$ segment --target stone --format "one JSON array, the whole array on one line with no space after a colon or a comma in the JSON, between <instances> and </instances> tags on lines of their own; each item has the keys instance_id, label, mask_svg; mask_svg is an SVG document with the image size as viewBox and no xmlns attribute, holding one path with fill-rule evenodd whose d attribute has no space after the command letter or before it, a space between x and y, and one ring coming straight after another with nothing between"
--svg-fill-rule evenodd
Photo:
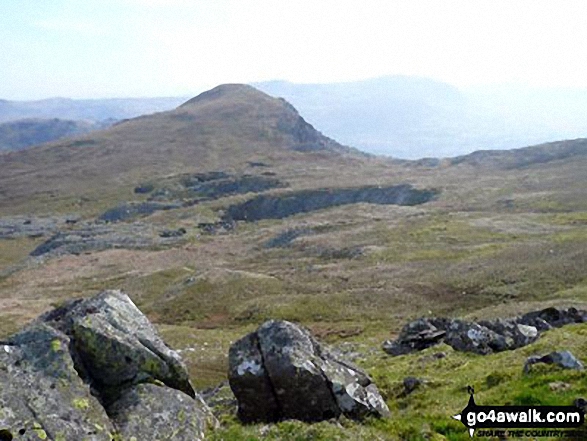
<instances>
[{"instance_id":1,"label":"stone","mask_svg":"<svg viewBox=\"0 0 587 441\"><path fill-rule=\"evenodd\" d=\"M502 351L508 348L508 342L504 336L500 335L486 327L473 322L467 322L459 320L453 320L447 331L445 342L456 350L466 352L472 352L484 355L497 351Z\"/></svg>"},{"instance_id":2,"label":"stone","mask_svg":"<svg viewBox=\"0 0 587 441\"><path fill-rule=\"evenodd\" d=\"M289 322L272 320L264 323L254 332L244 337L232 345L229 354L229 384L238 402L240 418L244 421L260 421L271 422L289 418L307 421L320 421L338 417L342 415L354 419L361 419L367 416L386 417L390 415L388 408L370 377L360 369L348 362L340 359L337 354L318 343L308 330Z\"/></svg>"},{"instance_id":3,"label":"stone","mask_svg":"<svg viewBox=\"0 0 587 441\"><path fill-rule=\"evenodd\" d=\"M579 310L575 308L559 308L552 307L532 312L516 317L508 319L500 319L471 322L456 319L440 318L421 318L408 323L402 329L397 339L385 341L382 345L384 351L393 356L401 355L425 349L436 344L443 342L458 351L472 352L484 355L505 350L511 350L531 344L540 337L541 332L557 327L572 323L582 323L587 321L587 311Z\"/></svg>"},{"instance_id":4,"label":"stone","mask_svg":"<svg viewBox=\"0 0 587 441\"><path fill-rule=\"evenodd\" d=\"M340 412L332 391L325 379L322 369L322 362L315 353L312 339L308 332L291 323L283 321L269 321L258 327L257 334L265 366L267 370L283 415L295 419L306 421L318 421L325 420L339 416Z\"/></svg>"},{"instance_id":5,"label":"stone","mask_svg":"<svg viewBox=\"0 0 587 441\"><path fill-rule=\"evenodd\" d=\"M119 435L124 439L151 440L176 439L181 440L200 441L205 439L206 429L217 426L217 421L206 404L198 397L194 399L177 390L152 384L140 384L125 391L118 400L108 407L108 413L117 426Z\"/></svg>"},{"instance_id":6,"label":"stone","mask_svg":"<svg viewBox=\"0 0 587 441\"><path fill-rule=\"evenodd\" d=\"M534 355L527 358L524 367L524 372L526 373L530 372L531 366L538 363L554 364L565 369L584 370L584 366L582 362L575 357L570 351L565 350L561 351L555 351L543 356Z\"/></svg>"},{"instance_id":7,"label":"stone","mask_svg":"<svg viewBox=\"0 0 587 441\"><path fill-rule=\"evenodd\" d=\"M423 382L421 379L414 377L406 377L403 381L403 387L404 389L402 393L402 396L406 396L412 393L413 392L423 384Z\"/></svg>"},{"instance_id":8,"label":"stone","mask_svg":"<svg viewBox=\"0 0 587 441\"><path fill-rule=\"evenodd\" d=\"M548 384L550 390L556 392L561 391L565 391L571 388L571 384L559 381L555 381L557 382L552 382Z\"/></svg>"},{"instance_id":9,"label":"stone","mask_svg":"<svg viewBox=\"0 0 587 441\"><path fill-rule=\"evenodd\" d=\"M47 440L64 441L68 440L109 441L113 439L143 440L170 439L203 440L205 431L218 423L209 408L191 386L185 367L179 356L161 340L153 326L125 294L118 291L106 291L92 298L71 301L41 316L23 329L0 344L0 439Z\"/></svg>"},{"instance_id":10,"label":"stone","mask_svg":"<svg viewBox=\"0 0 587 441\"><path fill-rule=\"evenodd\" d=\"M573 307L565 308L550 307L541 310L528 313L519 318L520 323L533 325L537 327L542 326L546 323L550 327L561 327L568 324L575 323L582 323L587 321L587 311L579 310Z\"/></svg>"},{"instance_id":11,"label":"stone","mask_svg":"<svg viewBox=\"0 0 587 441\"><path fill-rule=\"evenodd\" d=\"M158 380L173 388L180 390L193 397L195 393L189 381L187 370L179 355L165 344L154 327L130 299L127 295L119 291L105 291L94 297L80 302L68 304L41 317L40 320L53 325L73 338L75 347L83 365L93 380L100 385L115 389L124 384L131 383L136 384L151 380Z\"/></svg>"},{"instance_id":12,"label":"stone","mask_svg":"<svg viewBox=\"0 0 587 441\"><path fill-rule=\"evenodd\" d=\"M425 349L438 343L443 340L446 335L446 323L441 320L432 321L426 318L422 318L409 323L403 327L396 341L385 341L382 348L390 355L401 355Z\"/></svg>"}]
</instances>

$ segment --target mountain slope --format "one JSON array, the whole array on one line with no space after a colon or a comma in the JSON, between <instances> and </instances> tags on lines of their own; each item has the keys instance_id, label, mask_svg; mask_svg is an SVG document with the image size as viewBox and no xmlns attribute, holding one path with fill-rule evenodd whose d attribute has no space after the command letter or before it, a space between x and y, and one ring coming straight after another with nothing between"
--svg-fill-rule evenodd
<instances>
[{"instance_id":1,"label":"mountain slope","mask_svg":"<svg viewBox=\"0 0 587 441\"><path fill-rule=\"evenodd\" d=\"M105 130L23 151L5 154L0 157L0 206L23 203L27 199L39 197L53 202L89 192L103 198L109 192L113 194L132 187L142 180L182 173L215 170L242 170L254 161L282 165L286 170L298 161L305 164L312 163L314 168L321 162L331 167L349 160L362 160L364 154L342 146L321 134L305 121L289 103L269 96L247 85L224 85L204 93L173 110L124 121Z\"/></svg>"}]
</instances>

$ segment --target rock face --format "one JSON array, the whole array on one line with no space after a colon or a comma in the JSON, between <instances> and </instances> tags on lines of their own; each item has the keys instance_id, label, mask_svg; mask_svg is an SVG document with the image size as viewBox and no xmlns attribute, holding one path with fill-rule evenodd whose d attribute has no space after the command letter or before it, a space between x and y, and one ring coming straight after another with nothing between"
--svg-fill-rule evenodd
<instances>
[{"instance_id":1,"label":"rock face","mask_svg":"<svg viewBox=\"0 0 587 441\"><path fill-rule=\"evenodd\" d=\"M177 439L202 440L206 428L216 423L211 412L192 388L185 367L178 354L167 346L158 335L154 327L127 296L119 291L106 291L90 299L72 301L43 315L0 346L0 428L24 436L16 439L40 439L63 440L75 439L108 440L117 432L125 440L133 436L137 439L146 440L164 439L174 433Z\"/></svg>"},{"instance_id":2,"label":"rock face","mask_svg":"<svg viewBox=\"0 0 587 441\"><path fill-rule=\"evenodd\" d=\"M306 190L277 195L260 195L243 203L230 206L224 216L224 220L236 220L255 221L265 219L279 219L299 213L304 213L335 206L364 202L376 204L416 205L431 201L438 193L434 190L420 190L413 188L410 184L387 187L371 186L352 188L341 188Z\"/></svg>"},{"instance_id":3,"label":"rock face","mask_svg":"<svg viewBox=\"0 0 587 441\"><path fill-rule=\"evenodd\" d=\"M439 318L422 318L406 324L402 329L397 339L393 341L389 340L383 343L383 350L393 356L401 355L421 350L441 342L446 343L458 351L478 353L484 355L494 352L514 349L528 345L538 339L542 331L572 323L578 323L587 322L587 312L571 308L566 309L552 307L532 312L510 319L498 319L491 321L469 322L455 319Z\"/></svg>"},{"instance_id":4,"label":"rock face","mask_svg":"<svg viewBox=\"0 0 587 441\"><path fill-rule=\"evenodd\" d=\"M307 330L287 321L267 321L254 332L244 337L232 345L229 352L229 383L238 401L238 415L244 422L261 421L276 421L289 418L307 421L319 421L344 415L350 418L359 419L369 415L385 418L391 414L373 382L366 373L349 363L340 360L319 344Z\"/></svg>"}]
</instances>

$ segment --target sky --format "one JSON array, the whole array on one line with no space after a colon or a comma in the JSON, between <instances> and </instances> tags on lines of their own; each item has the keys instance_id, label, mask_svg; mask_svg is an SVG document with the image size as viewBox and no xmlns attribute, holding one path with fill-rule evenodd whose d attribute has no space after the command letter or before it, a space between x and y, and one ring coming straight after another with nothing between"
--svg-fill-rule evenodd
<instances>
[{"instance_id":1,"label":"sky","mask_svg":"<svg viewBox=\"0 0 587 441\"><path fill-rule=\"evenodd\" d=\"M222 83L233 82L246 83L279 79L302 83L326 83L351 81L389 75L416 75L443 81L463 88L482 84L509 83L536 86L587 88L587 27L584 20L587 5L584 1L498 0L428 0L348 0L0 0L0 98L18 100L42 99L55 96L77 98L176 96L193 95Z\"/></svg>"}]
</instances>

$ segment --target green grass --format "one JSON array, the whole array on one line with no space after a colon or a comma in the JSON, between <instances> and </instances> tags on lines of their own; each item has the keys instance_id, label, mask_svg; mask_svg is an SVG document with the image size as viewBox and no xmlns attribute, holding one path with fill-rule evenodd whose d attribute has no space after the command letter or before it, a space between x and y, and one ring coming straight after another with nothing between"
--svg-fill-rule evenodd
<instances>
[{"instance_id":1,"label":"green grass","mask_svg":"<svg viewBox=\"0 0 587 441\"><path fill-rule=\"evenodd\" d=\"M212 440L255 440L259 439L314 440L340 439L423 440L429 439L463 441L470 439L464 426L450 417L465 408L468 400L467 385L475 387L477 405L570 405L578 397L587 395L587 385L584 381L584 373L550 366L537 365L527 374L523 373L524 362L529 355L547 353L555 350L568 349L583 361L587 361L587 324L569 326L547 332L536 343L517 350L484 356L457 352L445 345L430 348L421 352L398 357L390 357L381 352L368 351L360 364L374 379L392 412L392 417L387 420L368 420L362 424L346 420L313 424L291 421L286 421L272 426L256 425L241 425L234 417L225 417L222 428L211 435ZM408 396L402 396L403 378L413 375L427 382ZM555 381L569 384L566 390L554 388ZM363 348L371 341L362 341L363 337L358 337L354 340ZM443 351L447 357L438 359L431 355Z\"/></svg>"}]
</instances>

